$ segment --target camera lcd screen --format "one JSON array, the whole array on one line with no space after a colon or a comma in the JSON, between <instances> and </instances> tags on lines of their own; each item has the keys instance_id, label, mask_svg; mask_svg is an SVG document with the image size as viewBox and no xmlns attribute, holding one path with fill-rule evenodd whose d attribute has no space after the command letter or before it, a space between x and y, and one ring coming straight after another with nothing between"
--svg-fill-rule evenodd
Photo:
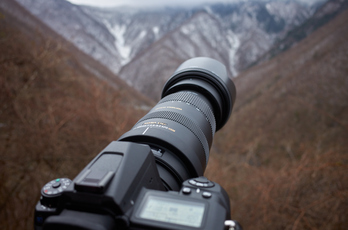
<instances>
[{"instance_id":1,"label":"camera lcd screen","mask_svg":"<svg viewBox=\"0 0 348 230\"><path fill-rule=\"evenodd\" d=\"M149 196L146 201L144 205L141 209L139 214L140 218L157 221L187 226L192 227L201 227L205 209L205 204L196 202L173 199L165 197L161 197Z\"/></svg>"}]
</instances>

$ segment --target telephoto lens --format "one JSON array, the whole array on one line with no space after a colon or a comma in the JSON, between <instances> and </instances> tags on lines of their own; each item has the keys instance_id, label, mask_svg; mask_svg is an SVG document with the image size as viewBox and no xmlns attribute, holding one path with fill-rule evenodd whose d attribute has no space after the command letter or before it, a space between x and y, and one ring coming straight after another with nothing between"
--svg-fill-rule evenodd
<instances>
[{"instance_id":1,"label":"telephoto lens","mask_svg":"<svg viewBox=\"0 0 348 230\"><path fill-rule=\"evenodd\" d=\"M208 162L210 149L215 132L222 128L230 117L236 96L236 90L234 84L227 74L226 67L221 63L213 59L205 57L198 57L186 61L178 67L173 76L168 80L163 89L162 94L162 99L143 117L135 124L133 128L122 136L118 141L126 141L149 145L155 157L158 170L162 181L166 189L176 191L180 190L182 182L190 178L202 176Z\"/></svg>"}]
</instances>

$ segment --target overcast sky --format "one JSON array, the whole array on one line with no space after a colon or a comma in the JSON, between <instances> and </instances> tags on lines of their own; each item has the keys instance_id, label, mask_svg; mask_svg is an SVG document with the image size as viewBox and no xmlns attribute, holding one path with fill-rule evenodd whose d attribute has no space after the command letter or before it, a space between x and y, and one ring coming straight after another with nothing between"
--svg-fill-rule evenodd
<instances>
[{"instance_id":1,"label":"overcast sky","mask_svg":"<svg viewBox=\"0 0 348 230\"><path fill-rule=\"evenodd\" d=\"M132 6L142 6L140 7L149 6L186 6L202 4L207 3L226 2L247 1L249 0L67 0L75 4L91 5L96 6L104 7L117 6L125 5ZM300 0L298 1L309 3L317 2L323 0ZM284 0L278 0L281 1L286 1Z\"/></svg>"},{"instance_id":2,"label":"overcast sky","mask_svg":"<svg viewBox=\"0 0 348 230\"><path fill-rule=\"evenodd\" d=\"M192 5L196 5L205 3L210 2L225 2L223 1L225 0L220 1L214 0L67 0L75 4L80 4L98 6L119 6L123 5L136 6L173 6ZM230 0L231 1L229 2L234 1L236 0ZM229 0L224 1L226 2Z\"/></svg>"},{"instance_id":3,"label":"overcast sky","mask_svg":"<svg viewBox=\"0 0 348 230\"><path fill-rule=\"evenodd\" d=\"M219 2L221 1L213 0L67 0L75 4L80 4L98 6L120 6L124 5L133 6L163 6L168 5L172 6L191 5L196 5L201 4L207 2Z\"/></svg>"}]
</instances>

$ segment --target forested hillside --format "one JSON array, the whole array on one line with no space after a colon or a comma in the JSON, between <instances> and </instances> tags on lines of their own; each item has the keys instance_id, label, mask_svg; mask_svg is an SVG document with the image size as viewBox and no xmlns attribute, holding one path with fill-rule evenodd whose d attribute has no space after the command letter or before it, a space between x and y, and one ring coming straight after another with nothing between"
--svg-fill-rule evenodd
<instances>
[{"instance_id":1,"label":"forested hillside","mask_svg":"<svg viewBox=\"0 0 348 230\"><path fill-rule=\"evenodd\" d=\"M41 187L48 181L58 177L74 178L83 167L110 142L131 128L134 123L146 112L140 108L148 108L151 104L144 96L139 94L120 81L108 81L104 79L116 79L105 68L63 40L56 34L18 8L12 12L21 12L23 18L35 26L28 26L24 21L19 21L14 17L0 8L0 181L0 229L33 229L33 214L36 203L39 199Z\"/></svg>"},{"instance_id":2,"label":"forested hillside","mask_svg":"<svg viewBox=\"0 0 348 230\"><path fill-rule=\"evenodd\" d=\"M346 11L288 51L268 62L248 70L235 79L237 91L237 101L230 121L222 131L215 136L215 148L211 156L206 175L212 179L218 181L227 189L230 196L234 219L240 220L246 229L347 229L348 225L347 211L348 207L348 61L348 12Z\"/></svg>"}]
</instances>

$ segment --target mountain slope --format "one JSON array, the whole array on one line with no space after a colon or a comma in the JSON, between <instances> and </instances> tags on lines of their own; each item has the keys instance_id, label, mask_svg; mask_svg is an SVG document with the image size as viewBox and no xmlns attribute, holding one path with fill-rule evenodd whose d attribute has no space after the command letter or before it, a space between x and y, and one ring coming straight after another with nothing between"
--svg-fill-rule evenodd
<instances>
[{"instance_id":1,"label":"mountain slope","mask_svg":"<svg viewBox=\"0 0 348 230\"><path fill-rule=\"evenodd\" d=\"M242 2L227 4L215 4L189 9L165 9L153 11L132 11L128 13L129 9L116 9L110 10L90 8L84 8L89 14L113 29L122 28L122 37L124 48L128 49L131 55L119 73L121 78L143 93L156 100L163 84L170 76L181 61L198 56L208 56L218 59L226 65L231 76L236 76L238 72L259 58L262 54L268 50L277 38L281 38L289 30L305 21L311 14L310 8L294 2L283 2L272 1L268 2ZM137 45L142 48L137 50Z\"/></svg>"},{"instance_id":2,"label":"mountain slope","mask_svg":"<svg viewBox=\"0 0 348 230\"><path fill-rule=\"evenodd\" d=\"M191 11L178 8L158 10L160 9L150 9L144 10L136 8L127 7L105 8L99 8L86 6L82 6L81 9L96 20L105 25L116 40L115 45L122 58L122 66L126 64L147 48L153 43L159 40L169 32L175 29L192 16L192 12Z\"/></svg>"},{"instance_id":3,"label":"mountain slope","mask_svg":"<svg viewBox=\"0 0 348 230\"><path fill-rule=\"evenodd\" d=\"M174 30L168 33L160 39L138 55L122 68L119 74L121 78L146 95L158 101L162 86L175 70L176 67L183 61L190 58L200 56L206 56L214 58L220 61L226 65L230 76L236 76L240 70L256 60L265 52L266 52L276 39L282 36L288 29L301 23L309 16L308 10L295 3L284 3L270 2L269 4L253 2L251 3L225 4L217 4L198 10L194 13L192 17ZM296 12L284 12L280 13L276 11L283 8L292 9Z\"/></svg>"},{"instance_id":4,"label":"mountain slope","mask_svg":"<svg viewBox=\"0 0 348 230\"><path fill-rule=\"evenodd\" d=\"M121 56L114 45L115 41L115 37L112 36L106 26L87 14L78 6L72 4L64 0L16 0L29 10L34 15L41 19L41 20L66 39L71 42L82 51L91 56L115 73L117 73L121 65Z\"/></svg>"},{"instance_id":5,"label":"mountain slope","mask_svg":"<svg viewBox=\"0 0 348 230\"><path fill-rule=\"evenodd\" d=\"M217 20L207 13L203 12L196 15L189 21L164 37L140 54L130 63L123 67L120 73L120 77L124 79L135 88L151 98L158 100L164 84L182 62L192 57L199 56L207 56L219 60L228 66L229 53L225 53L226 49L230 49L230 52L235 52L234 47L238 47L238 40L232 32L226 33L221 28ZM205 29L208 27L212 28L208 31ZM231 74L231 70L228 72Z\"/></svg>"},{"instance_id":6,"label":"mountain slope","mask_svg":"<svg viewBox=\"0 0 348 230\"><path fill-rule=\"evenodd\" d=\"M245 46L236 54L236 50L240 47L225 47L225 55L229 58L224 58L224 62L228 63L228 66L234 76L242 69L255 60L266 51L267 51L277 38L281 38L289 29L299 25L307 19L311 14L312 9L308 6L302 5L295 2L286 2L271 1L267 2L238 2L222 4L218 3L209 5L208 4L191 8L168 8L147 10L134 8L124 8L104 9L89 7L82 8L86 13L93 17L102 24L106 25L117 40L116 45L119 51L127 54L123 63L126 64L131 61L146 48L158 41L165 36L178 28L188 22L191 26L195 27L191 20L197 14L204 12L217 20L218 28L225 34L233 33L236 34L240 44ZM205 26L204 31L208 34L214 34L215 27ZM197 43L196 45L208 49L205 43ZM209 40L209 36L202 39ZM196 30L202 25L198 24ZM189 37L190 33L184 34Z\"/></svg>"},{"instance_id":7,"label":"mountain slope","mask_svg":"<svg viewBox=\"0 0 348 230\"><path fill-rule=\"evenodd\" d=\"M63 0L15 0L22 4L35 15L82 50L93 57L115 73L120 73L121 78L134 86L143 93L149 93L149 82L163 82L164 75L159 77L158 73L168 73L173 70L167 67L174 65L178 62L158 65L153 63L166 59L171 60L166 52L158 49L165 43L171 55L186 59L200 55L216 57L226 64L231 75L235 76L265 53L274 43L277 39L281 39L289 30L301 24L314 12L310 6L291 1L244 1L221 4L208 4L191 8L180 8L142 9L125 7L106 9L73 5ZM153 62L139 61L146 56L145 51L156 55L150 58ZM160 91L160 88L156 88L154 94ZM174 42L175 37L182 39ZM178 37L179 27L182 32ZM159 98L151 95L153 99ZM163 55L155 54L155 51Z\"/></svg>"},{"instance_id":8,"label":"mountain slope","mask_svg":"<svg viewBox=\"0 0 348 230\"><path fill-rule=\"evenodd\" d=\"M297 1L286 1L282 2L278 1L249 1L245 2L238 2L234 4L215 4L210 7L211 12L220 20L221 24L224 28L232 30L238 37L240 45L232 60L234 68L239 72L247 68L250 64L254 62L272 46L277 39L281 39L289 30L302 24L312 13L312 9L296 2Z\"/></svg>"},{"instance_id":9,"label":"mountain slope","mask_svg":"<svg viewBox=\"0 0 348 230\"><path fill-rule=\"evenodd\" d=\"M261 63L261 62L269 59L290 48L295 45L301 40L305 38L311 33L331 20L343 11L348 8L348 2L343 0L330 0L317 9L314 15L311 16L306 22L299 26L289 31L287 35L282 39L273 44L272 48L268 51L259 59L253 64Z\"/></svg>"},{"instance_id":10,"label":"mountain slope","mask_svg":"<svg viewBox=\"0 0 348 230\"><path fill-rule=\"evenodd\" d=\"M332 21L309 36L291 49L271 60L248 70L235 79L237 91L237 99L231 119L223 129L216 136L214 143L214 152L211 156L206 174L209 178L220 182L228 191L233 209L233 218L241 221L246 229L345 229L348 224L346 213L348 206L348 154L348 83L347 79L348 47L348 28L346 24L348 17L348 12L344 11Z\"/></svg>"},{"instance_id":11,"label":"mountain slope","mask_svg":"<svg viewBox=\"0 0 348 230\"><path fill-rule=\"evenodd\" d=\"M14 1L10 0L1 0L0 5L0 160L0 178L2 182L0 186L0 229L32 229L34 208L40 196L40 189L47 182L59 176L72 178L103 148L111 141L117 138L126 131L144 114L143 110L137 108L152 105L146 99L113 75L113 85L105 80L111 73L98 63L75 48L27 12Z\"/></svg>"}]
</instances>

